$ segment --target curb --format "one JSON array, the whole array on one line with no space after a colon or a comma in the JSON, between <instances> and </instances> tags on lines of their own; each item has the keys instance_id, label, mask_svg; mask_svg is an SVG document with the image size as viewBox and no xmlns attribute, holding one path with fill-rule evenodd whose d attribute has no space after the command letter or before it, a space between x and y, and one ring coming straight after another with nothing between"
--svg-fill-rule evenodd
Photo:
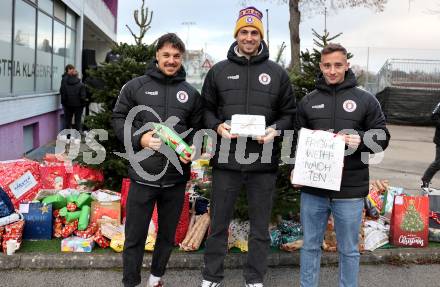
<instances>
[{"instance_id":1,"label":"curb","mask_svg":"<svg viewBox=\"0 0 440 287\"><path fill-rule=\"evenodd\" d=\"M57 253L58 254L36 253L20 253L10 256L0 254L0 270L23 269L29 270L36 269L118 269L122 268L122 254ZM396 249L386 249L363 253L360 258L361 264L391 264L395 265L416 264L427 264L440 263L440 248L426 248L422 249L412 248L400 248ZM203 253L172 253L167 269L200 269L203 265ZM269 254L268 259L268 263L269 267L298 267L300 260L300 253L297 251L291 253L285 252L274 252ZM230 253L225 257L224 267L230 269L237 269L242 267L246 261L246 254L240 253ZM323 252L321 261L322 265L336 265L338 262L338 253ZM146 253L143 260L143 267L148 268L151 264L152 253Z\"/></svg>"}]
</instances>

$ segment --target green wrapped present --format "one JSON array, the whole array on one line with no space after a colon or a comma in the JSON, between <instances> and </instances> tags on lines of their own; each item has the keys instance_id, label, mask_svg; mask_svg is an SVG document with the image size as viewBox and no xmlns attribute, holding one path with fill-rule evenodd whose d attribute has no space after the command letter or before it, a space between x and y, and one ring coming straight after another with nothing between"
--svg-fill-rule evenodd
<instances>
[{"instance_id":1,"label":"green wrapped present","mask_svg":"<svg viewBox=\"0 0 440 287\"><path fill-rule=\"evenodd\" d=\"M156 133L163 142L170 147L181 157L186 158L184 157L190 158L193 151L185 141L173 131L169 128L164 125L160 124L154 123L154 127L156 131Z\"/></svg>"}]
</instances>

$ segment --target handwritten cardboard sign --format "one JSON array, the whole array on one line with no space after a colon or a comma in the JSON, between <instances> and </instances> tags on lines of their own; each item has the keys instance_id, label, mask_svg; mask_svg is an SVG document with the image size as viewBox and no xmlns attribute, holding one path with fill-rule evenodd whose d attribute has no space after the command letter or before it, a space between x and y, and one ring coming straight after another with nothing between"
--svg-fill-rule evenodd
<instances>
[{"instance_id":1,"label":"handwritten cardboard sign","mask_svg":"<svg viewBox=\"0 0 440 287\"><path fill-rule=\"evenodd\" d=\"M300 185L338 191L340 190L344 157L345 143L342 136L337 136L332 133L324 131L315 131L303 128L299 131L299 136L296 154L294 173L292 179L292 183Z\"/></svg>"}]
</instances>

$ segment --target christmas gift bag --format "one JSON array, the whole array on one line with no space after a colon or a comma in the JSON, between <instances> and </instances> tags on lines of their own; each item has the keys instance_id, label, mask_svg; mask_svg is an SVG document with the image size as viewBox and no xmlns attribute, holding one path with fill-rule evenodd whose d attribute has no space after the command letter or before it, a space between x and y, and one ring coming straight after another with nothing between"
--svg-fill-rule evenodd
<instances>
[{"instance_id":1,"label":"christmas gift bag","mask_svg":"<svg viewBox=\"0 0 440 287\"><path fill-rule=\"evenodd\" d=\"M393 208L394 204L394 198L396 195L400 195L404 194L404 189L401 187L389 187L386 192L384 198L383 207L381 211L381 215L389 222L390 221Z\"/></svg>"},{"instance_id":2,"label":"christmas gift bag","mask_svg":"<svg viewBox=\"0 0 440 287\"><path fill-rule=\"evenodd\" d=\"M428 243L428 231L429 209L429 198L426 196L403 196L399 195L394 197L394 205L391 218L390 231L390 242L396 246L419 247L425 247Z\"/></svg>"}]
</instances>

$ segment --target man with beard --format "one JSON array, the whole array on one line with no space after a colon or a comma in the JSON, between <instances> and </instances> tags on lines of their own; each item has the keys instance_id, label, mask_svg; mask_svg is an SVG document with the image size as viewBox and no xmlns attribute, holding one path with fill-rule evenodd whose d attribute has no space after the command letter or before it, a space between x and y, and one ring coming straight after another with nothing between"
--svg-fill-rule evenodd
<instances>
[{"instance_id":1,"label":"man with beard","mask_svg":"<svg viewBox=\"0 0 440 287\"><path fill-rule=\"evenodd\" d=\"M135 286L141 283L141 268L149 225L155 204L158 210L158 231L151 266L151 273L146 286L153 287L163 286L162 278L174 244L175 233L184 200L185 187L190 174L190 158L179 157L182 163L183 173L182 175L166 156L158 151L163 144L159 138L155 137L155 129L136 135L135 132L148 123L158 123L171 117L177 117L178 121L174 127L178 134L194 129L184 140L190 143L202 119L200 94L195 89L185 81L186 74L182 62L185 47L182 41L173 32L162 36L157 40L156 58L149 66L144 76L138 77L125 84L121 91L112 116L112 123L119 141L124 142L124 124L131 109L141 105L151 108L160 118L159 120L153 112L143 110L136 114L130 133L132 148L136 153L144 149L155 150L153 154L139 163L143 170L150 175L158 175L165 171L161 178L150 177L146 178L139 175L133 166L129 166L128 174L131 180L126 207L125 240L123 255L123 286Z\"/></svg>"},{"instance_id":2,"label":"man with beard","mask_svg":"<svg viewBox=\"0 0 440 287\"><path fill-rule=\"evenodd\" d=\"M292 127L295 103L288 75L284 69L277 64L269 60L269 51L263 39L264 32L261 12L252 6L240 11L234 32L235 42L231 45L226 60L218 63L211 68L206 77L202 91L202 96L204 103L204 123L206 128L215 130L224 143L230 144L228 151L224 152L221 146L212 160L213 168L213 177L210 214L211 218L211 228L206 244L204 259L203 280L201 286L220 286L224 276L223 263L227 251L228 229L233 214L235 201L243 186L246 190L249 209L250 226L248 258L243 270L246 286L263 286L264 276L267 270L267 257L269 249L270 239L268 230L279 161L279 133ZM265 116L266 128L266 135L255 138L242 138L230 133L231 127L228 123L235 114ZM251 156L255 158L252 163L245 163Z\"/></svg>"}]
</instances>

